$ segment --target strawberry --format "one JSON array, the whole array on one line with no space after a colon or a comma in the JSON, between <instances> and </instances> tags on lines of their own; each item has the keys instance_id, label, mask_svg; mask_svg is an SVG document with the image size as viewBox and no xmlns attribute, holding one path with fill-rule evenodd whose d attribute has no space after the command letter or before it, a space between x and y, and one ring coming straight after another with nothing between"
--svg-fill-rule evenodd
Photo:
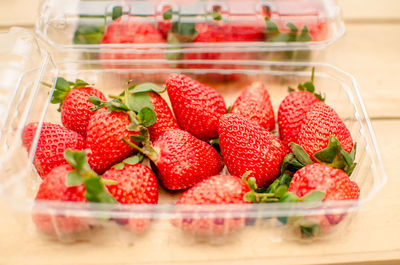
<instances>
[{"instance_id":1,"label":"strawberry","mask_svg":"<svg viewBox=\"0 0 400 265\"><path fill-rule=\"evenodd\" d=\"M294 89L289 88L290 93L285 98L281 103L279 107L278 114L278 121L280 138L285 145L289 147L289 143L296 141L297 135L299 131L305 117L307 113L316 102L324 101L324 98L319 94L314 93L314 70L313 68L311 79L311 81L298 85L298 91L294 91Z\"/></svg>"},{"instance_id":2,"label":"strawberry","mask_svg":"<svg viewBox=\"0 0 400 265\"><path fill-rule=\"evenodd\" d=\"M308 165L298 170L294 175L290 184L288 191L294 193L301 198L310 192L315 190L326 193L322 200L346 200L357 199L359 196L359 189L356 183L350 180L349 176L344 171L317 163Z\"/></svg>"},{"instance_id":3,"label":"strawberry","mask_svg":"<svg viewBox=\"0 0 400 265\"><path fill-rule=\"evenodd\" d=\"M222 168L222 162L220 157L214 148L185 131L178 129L167 131L162 135L151 145L147 143L141 148L134 145L128 142L127 143L149 157L156 166L157 175L164 187L170 190L179 190L188 188L194 185L200 181L210 176L218 173Z\"/></svg>"},{"instance_id":4,"label":"strawberry","mask_svg":"<svg viewBox=\"0 0 400 265\"><path fill-rule=\"evenodd\" d=\"M35 150L35 155L33 163L39 175L43 178L54 168L67 162L64 157L64 151L68 148L77 150L81 150L85 148L85 139L79 134L58 124L48 123L44 122L40 130L40 134L36 149L37 150L32 149L32 144L38 128L38 123L30 123L25 126L22 135L22 141L29 153Z\"/></svg>"},{"instance_id":5,"label":"strawberry","mask_svg":"<svg viewBox=\"0 0 400 265\"><path fill-rule=\"evenodd\" d=\"M259 124L261 126L270 131L274 130L275 126L274 112L268 91L265 86L265 85L259 82L254 82L247 87L236 100L233 104L231 108L231 113L236 113Z\"/></svg>"},{"instance_id":6,"label":"strawberry","mask_svg":"<svg viewBox=\"0 0 400 265\"><path fill-rule=\"evenodd\" d=\"M155 125L152 129L155 137L173 125L172 115L166 104L161 98L151 93L163 91L162 89L153 83L143 83L128 88L122 93L109 102L105 102L96 97L90 97L89 100L96 106L90 110L97 112L90 119L87 131L87 145L91 152L89 155L89 164L97 173L102 173L115 164L121 161L130 155L133 150L125 141L132 141L136 146L139 142L149 140L149 130L146 128ZM157 119L157 114L154 110L155 108L158 112L160 123L156 125ZM136 136L136 139L131 138Z\"/></svg>"},{"instance_id":7,"label":"strawberry","mask_svg":"<svg viewBox=\"0 0 400 265\"><path fill-rule=\"evenodd\" d=\"M238 42L254 42L263 41L264 37L264 26L253 22L233 22L226 24L216 22L214 23L200 23L195 25L195 38L191 41L198 44L205 43ZM258 52L249 51L241 52L226 52L226 47L212 47L202 52L190 52L190 48L187 48L182 57L186 60L243 60L256 59ZM190 64L189 67L194 68L230 69L236 69L241 67L233 64L226 64L222 65L216 64ZM226 80L238 79L242 74L233 73L228 75L223 75L215 73L208 73L209 79ZM219 50L218 52L214 51L217 49Z\"/></svg>"},{"instance_id":8,"label":"strawberry","mask_svg":"<svg viewBox=\"0 0 400 265\"><path fill-rule=\"evenodd\" d=\"M86 137L87 126L90 118L93 112L89 110L94 105L87 99L92 96L95 96L105 101L106 99L102 92L90 86L84 81L77 79L75 83L68 81L61 77L59 77L56 82L55 89L51 101L54 105L60 103L60 107L62 124L67 128L76 131L84 137Z\"/></svg>"},{"instance_id":9,"label":"strawberry","mask_svg":"<svg viewBox=\"0 0 400 265\"><path fill-rule=\"evenodd\" d=\"M240 176L248 171L252 171L251 176L255 178L256 182L259 187L264 187L272 182L278 175L280 169L280 165L286 153L286 148L279 139L264 128L257 124L237 114L226 114L220 118L218 130L221 153L228 170L233 175Z\"/></svg>"},{"instance_id":10,"label":"strawberry","mask_svg":"<svg viewBox=\"0 0 400 265\"><path fill-rule=\"evenodd\" d=\"M154 141L166 131L172 129L179 129L179 126L170 109L168 105L164 99L158 94L154 92L148 92L151 98L152 105L154 106L154 110L157 116L157 120L156 123L148 127L149 132L151 141Z\"/></svg>"},{"instance_id":11,"label":"strawberry","mask_svg":"<svg viewBox=\"0 0 400 265\"><path fill-rule=\"evenodd\" d=\"M197 24L196 27L197 32L197 36L194 40L194 42L246 42L263 41L264 33L264 25L260 25L256 23L246 22L235 22L227 24Z\"/></svg>"},{"instance_id":12,"label":"strawberry","mask_svg":"<svg viewBox=\"0 0 400 265\"><path fill-rule=\"evenodd\" d=\"M181 128L189 132L199 139L205 140L209 140L218 136L218 121L221 115L226 114L226 108L223 97L215 90L189 77L182 74L170 74L166 81L166 87L174 113Z\"/></svg>"},{"instance_id":13,"label":"strawberry","mask_svg":"<svg viewBox=\"0 0 400 265\"><path fill-rule=\"evenodd\" d=\"M122 15L107 26L101 43L105 47L101 51L99 57L103 60L105 68L112 69L128 69L137 68L137 63L133 64L129 61L125 62L126 60L144 60L165 59L165 48L160 47L156 49L159 51L150 50L149 46L161 46L165 45L166 41L161 33L153 24L143 20L141 17L128 15ZM124 73L118 71L118 75L126 79L141 80L148 80L150 79L162 83L165 77L163 74L157 73L152 74L141 71L128 71ZM169 68L168 64L158 63L154 63L150 65L145 64L139 67L140 70L147 66L148 69L163 68ZM134 49L108 49L109 46L115 46L115 44L122 46L135 47ZM119 60L124 61L124 63L119 62L115 63L115 60Z\"/></svg>"},{"instance_id":14,"label":"strawberry","mask_svg":"<svg viewBox=\"0 0 400 265\"><path fill-rule=\"evenodd\" d=\"M134 164L124 164L118 167L113 167L106 171L101 177L108 180L114 180L117 184L108 184L106 187L111 195L116 199L116 201L122 204L139 204L143 203L150 204L156 204L158 201L158 187L156 178L153 172L148 167L138 163Z\"/></svg>"},{"instance_id":15,"label":"strawberry","mask_svg":"<svg viewBox=\"0 0 400 265\"><path fill-rule=\"evenodd\" d=\"M101 42L103 44L116 44L133 43L137 44L158 43L166 43L162 35L152 24L146 23L141 22L138 17L131 16L127 15L124 15L113 21L108 27L106 31Z\"/></svg>"},{"instance_id":16,"label":"strawberry","mask_svg":"<svg viewBox=\"0 0 400 265\"><path fill-rule=\"evenodd\" d=\"M114 181L101 179L88 165L85 152L75 151L68 149L64 152L65 159L69 163L54 168L44 179L40 186L35 201L51 201L74 202L79 202L83 203L87 202L116 203L116 201L106 189L104 184L116 184ZM71 215L67 212L61 212L60 208L55 214L53 211L43 213L40 208L34 208L33 220L39 230L47 233L60 235L78 232L87 229L90 225L90 220L81 217Z\"/></svg>"},{"instance_id":17,"label":"strawberry","mask_svg":"<svg viewBox=\"0 0 400 265\"><path fill-rule=\"evenodd\" d=\"M156 177L152 171L148 167L138 163L139 159L137 161L126 163L122 163L115 166L105 172L102 177L103 179L112 180L116 182L115 184L111 184L105 185L109 192L115 199L118 203L125 204L158 204L158 186ZM147 227L151 220L147 218L132 218L127 220L127 227L128 227L135 232L140 233ZM121 222L123 220L117 220Z\"/></svg>"},{"instance_id":18,"label":"strawberry","mask_svg":"<svg viewBox=\"0 0 400 265\"><path fill-rule=\"evenodd\" d=\"M317 163L309 165L302 168L295 173L290 184L288 191L299 197L300 199L305 197L311 193L317 191L321 193L322 201L341 200L355 200L359 198L360 190L357 184L351 180L345 172L341 170ZM326 231L330 226L338 224L344 218L345 214L325 214L327 215L310 216L305 218L306 222L302 219L296 221L300 224L302 233L307 236L314 235L321 231Z\"/></svg>"},{"instance_id":19,"label":"strawberry","mask_svg":"<svg viewBox=\"0 0 400 265\"><path fill-rule=\"evenodd\" d=\"M103 173L113 165L130 156L133 150L130 146L123 142L122 139L130 139L130 135L140 134L137 132L131 131L127 128L130 124L130 119L127 113L107 110L107 108L101 108L93 114L89 122L87 130L87 146L90 150L89 157L89 164L93 170L99 173Z\"/></svg>"},{"instance_id":20,"label":"strawberry","mask_svg":"<svg viewBox=\"0 0 400 265\"><path fill-rule=\"evenodd\" d=\"M139 20L140 18L134 16L124 15L115 20L108 26L101 42L103 44L135 44L139 45L159 43L162 44L166 42L161 33L157 30L155 26L149 23L145 23ZM144 59L142 60L151 59L163 59L164 55L161 53L122 53L118 52L114 53L105 52L100 54L102 59ZM143 50L146 50L145 46Z\"/></svg>"},{"instance_id":21,"label":"strawberry","mask_svg":"<svg viewBox=\"0 0 400 265\"><path fill-rule=\"evenodd\" d=\"M249 187L242 179L235 176L225 175L216 175L205 179L189 189L184 193L177 202L177 211L186 214L184 215L190 214L194 217L186 217L182 219L173 219L172 224L177 227L179 227L183 230L198 235L218 235L230 232L244 226L245 222L245 218L201 218L194 208L197 205L210 205L233 204L243 204L248 203L244 198L246 193L250 191ZM221 209L214 209L218 214L227 209L222 207ZM184 206L188 204L188 208Z\"/></svg>"},{"instance_id":22,"label":"strawberry","mask_svg":"<svg viewBox=\"0 0 400 265\"><path fill-rule=\"evenodd\" d=\"M43 200L58 201L81 202L88 202L84 195L85 191L84 185L67 187L67 177L68 173L72 172L74 168L70 164L65 164L56 167L51 170L44 179L40 186L37 194L35 198L36 201ZM47 233L60 235L65 234L78 232L89 228L90 224L89 220L82 217L74 216L70 216L63 214L52 215L48 213L34 211L34 213L32 217L33 221L39 230Z\"/></svg>"},{"instance_id":23,"label":"strawberry","mask_svg":"<svg viewBox=\"0 0 400 265\"><path fill-rule=\"evenodd\" d=\"M340 143L343 150L349 154L353 148L353 141L349 131L344 123L333 109L327 105L321 102L316 102L313 106L307 113L307 114L301 125L296 141L312 158L316 152L320 151L328 146L331 135L332 136L336 137Z\"/></svg>"}]
</instances>

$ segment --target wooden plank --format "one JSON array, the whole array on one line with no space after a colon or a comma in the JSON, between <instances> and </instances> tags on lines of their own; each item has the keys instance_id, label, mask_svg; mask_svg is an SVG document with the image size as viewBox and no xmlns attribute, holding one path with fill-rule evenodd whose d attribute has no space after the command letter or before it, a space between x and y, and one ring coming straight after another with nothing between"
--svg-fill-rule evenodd
<instances>
[{"instance_id":1,"label":"wooden plank","mask_svg":"<svg viewBox=\"0 0 400 265\"><path fill-rule=\"evenodd\" d=\"M40 0L1 0L0 7L0 26L30 26L34 25L36 20L39 9Z\"/></svg>"},{"instance_id":2,"label":"wooden plank","mask_svg":"<svg viewBox=\"0 0 400 265\"><path fill-rule=\"evenodd\" d=\"M373 264L395 264L393 260L400 260L400 248L399 244L400 228L400 202L398 198L398 191L400 187L397 164L398 156L395 152L400 149L400 144L393 141L397 136L400 129L400 121L375 121L373 125L383 157L384 166L389 179L386 185L354 218L348 229L339 230L337 235L333 237L306 243L299 241L278 241L274 231L268 231L268 225L263 229L256 227L238 235L229 238L222 244L195 243L179 234L174 235L177 231L159 223L154 225L148 234L131 241L128 245L125 240L115 244L107 244L107 238L112 237L112 242L118 242L117 238L124 239L132 234L122 234L113 230L109 232L93 232L94 243L80 242L72 244L64 244L43 238L33 232L32 226L26 225L29 215L21 215L17 226L12 216L11 211L4 203L0 203L0 210L2 214L0 221L0 254L0 264L121 264L129 263L162 264L258 264L262 261L268 260L268 264L335 264L339 263L354 264L360 262L369 261Z\"/></svg>"},{"instance_id":3,"label":"wooden plank","mask_svg":"<svg viewBox=\"0 0 400 265\"><path fill-rule=\"evenodd\" d=\"M369 22L373 21L376 22L381 22L400 21L400 2L397 0L372 0L367 1L363 0L337 0L338 5L342 8L344 18L346 22Z\"/></svg>"},{"instance_id":4,"label":"wooden plank","mask_svg":"<svg viewBox=\"0 0 400 265\"><path fill-rule=\"evenodd\" d=\"M400 36L400 24L395 23L389 24L379 24L365 23L363 24L348 24L345 36L329 47L325 51L321 51L322 54L319 59L336 66L351 74L357 79L361 93L366 105L367 110L371 117L400 117L400 89L396 89L400 83L400 76L398 72L400 68L400 52L399 48Z\"/></svg>"}]
</instances>

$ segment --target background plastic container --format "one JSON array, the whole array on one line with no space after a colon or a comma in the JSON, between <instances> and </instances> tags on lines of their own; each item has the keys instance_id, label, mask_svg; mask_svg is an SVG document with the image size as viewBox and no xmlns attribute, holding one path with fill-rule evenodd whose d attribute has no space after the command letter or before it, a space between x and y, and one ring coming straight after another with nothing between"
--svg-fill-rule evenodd
<instances>
[{"instance_id":1,"label":"background plastic container","mask_svg":"<svg viewBox=\"0 0 400 265\"><path fill-rule=\"evenodd\" d=\"M50 100L53 90L44 84L54 84L57 77L61 76L69 80L82 79L103 91L106 95L118 93L126 87L129 80L133 78L134 82L160 80L165 79L168 74L178 70L167 67L171 61L160 60L153 62L138 60L82 60L54 63L49 56L38 47L34 38L22 30L12 30L10 44L22 43L18 51L32 50L29 57L16 51L14 60L10 61L8 57L2 56L0 73L4 73L15 60L37 62L36 66L28 64L19 73L17 81L10 86L7 78L0 80L2 90L10 92L8 110L0 138L0 193L16 210L18 220L27 227L27 231L37 232L31 220L31 214L48 214L52 216L57 238L64 241L87 240L97 241L106 239L111 244L121 241L134 242L138 247L154 243L171 246L177 244L197 243L206 240L215 243L222 243L232 240L232 236L238 240L246 234L245 238L249 239L249 234L254 239L264 243L301 238L296 222L284 225L280 220L287 217L296 217L310 218L323 215L348 213L343 222L322 234L319 238L339 236L345 234L353 214L382 187L386 180L373 131L362 101L355 79L350 75L331 65L318 63L242 61L172 61L176 65L184 64L179 71L199 79L209 80L209 76L237 76L229 81L209 83L224 96L227 106L231 105L242 89L252 81L259 81L265 83L269 90L275 111L287 92L287 87L310 80L311 68L315 67L315 87L327 95L326 103L333 107L345 122L357 144L356 168L351 177L359 186L361 190L360 199L356 201L333 201L314 203L277 203L242 205L208 206L190 205L189 208L176 210L173 203L181 193L170 193L160 188L159 205L128 205L90 204L41 201L33 201L41 180L32 164L33 154L28 155L22 144L21 135L23 128L30 122L46 122L61 123L56 105L50 104ZM192 236L171 225L171 220L196 220L203 218L218 220L222 233L217 236ZM62 234L57 232L59 224L58 218L70 217L88 221L90 225L86 231L76 234ZM145 233L138 234L116 220L126 220L147 221L152 220ZM239 221L242 229L233 233L229 233L229 220ZM7 54L10 48L4 48L2 43L0 54ZM302 71L292 71L292 67L303 67ZM200 69L191 67L199 64L205 66ZM38 134L33 143L37 144ZM111 67L104 68L104 63Z\"/></svg>"},{"instance_id":2,"label":"background plastic container","mask_svg":"<svg viewBox=\"0 0 400 265\"><path fill-rule=\"evenodd\" d=\"M217 59L221 60L234 59L256 59L282 61L303 61L310 60L317 50L323 49L343 35L345 29L340 14L340 9L333 0L249 0L244 4L241 0L218 1L199 0L195 1L173 0L169 1L155 0L148 1L140 0L118 1L106 0L73 0L69 1L57 0L44 0L36 27L36 32L50 49L55 60L63 58L65 51L78 50L90 58L95 58L106 49L121 52L119 59ZM148 25L139 29L138 24ZM146 35L138 38L135 33ZM145 57L145 53L153 55Z\"/></svg>"}]
</instances>

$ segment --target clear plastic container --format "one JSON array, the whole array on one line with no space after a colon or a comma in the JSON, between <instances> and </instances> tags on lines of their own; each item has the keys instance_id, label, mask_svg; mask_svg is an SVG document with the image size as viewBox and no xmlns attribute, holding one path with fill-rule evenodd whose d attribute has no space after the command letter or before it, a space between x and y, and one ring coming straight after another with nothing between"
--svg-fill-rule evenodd
<instances>
[{"instance_id":1,"label":"clear plastic container","mask_svg":"<svg viewBox=\"0 0 400 265\"><path fill-rule=\"evenodd\" d=\"M65 56L64 51L79 50L85 55L95 59L106 50L125 50L119 59L166 59L170 60L185 59L216 59L220 60L235 59L245 60L256 59L282 61L308 61L319 50L323 49L343 35L345 29L340 14L340 9L333 0L249 0L244 5L242 0L216 1L201 0L195 1L173 0L169 1L159 0L146 1L142 0L119 1L105 0L73 0L69 1L57 0L44 0L36 27L36 32L51 49L54 58L58 60ZM149 53L153 56L143 55Z\"/></svg>"},{"instance_id":2,"label":"clear plastic container","mask_svg":"<svg viewBox=\"0 0 400 265\"><path fill-rule=\"evenodd\" d=\"M354 215L364 203L371 199L386 181L374 134L355 80L352 76L329 64L291 62L233 61L172 61L175 65L182 66L178 71L199 79L209 80L208 76L230 76L234 74L236 78L221 82L216 81L210 84L224 96L227 106L231 105L242 89L252 81L259 81L265 83L270 93L275 111L281 101L287 94L287 87L309 80L312 67L315 67L315 86L327 95L327 103L335 109L346 124L357 144L356 168L351 177L359 186L361 190L360 199L355 201L330 201L314 203L274 203L264 204L209 206L191 205L184 209L175 207L174 203L181 193L177 192L170 193L160 188L159 205L118 205L85 203L34 201L41 180L32 164L33 154L29 156L22 145L21 134L24 126L30 122L46 122L61 123L56 104L49 104L53 89L44 84L54 84L57 77L61 76L69 80L82 79L103 91L105 95L114 94L124 89L130 79L152 81L156 78L161 81L170 73L178 70L167 67L171 61L160 60L155 64L146 60L111 60L107 61L95 60L81 60L53 63L49 56L36 46L34 38L22 30L12 30L11 34L13 38L8 44L26 43L21 47L34 48L29 57L17 52L14 59L37 63L21 69L18 76L18 82L10 85L0 78L1 89L9 92L9 104L5 122L0 134L0 191L3 198L16 209L18 220L27 227L27 231L43 236L44 234L36 230L31 220L32 214L46 214L53 216L52 223L56 231L55 237L63 241L89 240L106 242L111 245L120 242L134 242L139 249L154 244L166 247L186 245L206 241L223 244L233 240L243 240L254 242L262 242L264 247L273 242L302 238L296 222L284 224L280 220L287 217L301 217L306 219L331 214L347 214L342 222L321 234L316 238L330 238L347 234L347 229ZM196 220L202 219L219 220L221 234L209 236L196 236L183 232L171 224L171 220ZM88 226L86 231L75 234L65 234L57 233L60 220L67 217L86 221ZM133 223L142 221L150 223L145 231L139 235L117 220L134 220ZM8 70L11 62L2 56L0 74ZM230 233L232 221L238 223L238 230ZM0 51L2 55L10 51L2 43ZM293 71L291 67L303 67L302 71ZM200 69L191 67L198 64L205 66ZM149 260L153 259L151 253L146 252ZM37 144L38 134L33 143ZM111 67L104 68L104 63Z\"/></svg>"}]
</instances>

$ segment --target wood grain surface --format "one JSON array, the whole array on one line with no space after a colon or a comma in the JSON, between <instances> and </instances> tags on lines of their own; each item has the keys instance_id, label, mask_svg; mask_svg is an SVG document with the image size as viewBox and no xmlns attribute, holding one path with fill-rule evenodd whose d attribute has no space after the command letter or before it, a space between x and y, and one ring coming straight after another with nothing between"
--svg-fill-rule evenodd
<instances>
[{"instance_id":1,"label":"wood grain surface","mask_svg":"<svg viewBox=\"0 0 400 265\"><path fill-rule=\"evenodd\" d=\"M142 253L131 244L110 246L99 242L98 244L82 242L73 244L62 244L39 237L33 233L27 233L25 224L16 223L15 213L5 201L0 201L0 264L129 264L134 263L153 264L294 264L400 264L400 179L398 166L400 145L398 138L400 130L400 44L400 1L394 0L368 1L356 0L340 0L338 4L342 7L346 25L346 35L326 50L325 54L320 56L320 60L333 64L356 77L378 141L388 181L384 187L354 218L347 233L334 240L325 240L306 245L296 242L281 242L264 251L257 247L251 252L243 252L244 241L252 245L252 237L246 235L240 241L218 246L203 244L194 249L187 246L164 248L156 240ZM4 29L12 25L33 26L39 1L4 0L0 2L0 27ZM258 239L257 244L262 244Z\"/></svg>"}]
</instances>

